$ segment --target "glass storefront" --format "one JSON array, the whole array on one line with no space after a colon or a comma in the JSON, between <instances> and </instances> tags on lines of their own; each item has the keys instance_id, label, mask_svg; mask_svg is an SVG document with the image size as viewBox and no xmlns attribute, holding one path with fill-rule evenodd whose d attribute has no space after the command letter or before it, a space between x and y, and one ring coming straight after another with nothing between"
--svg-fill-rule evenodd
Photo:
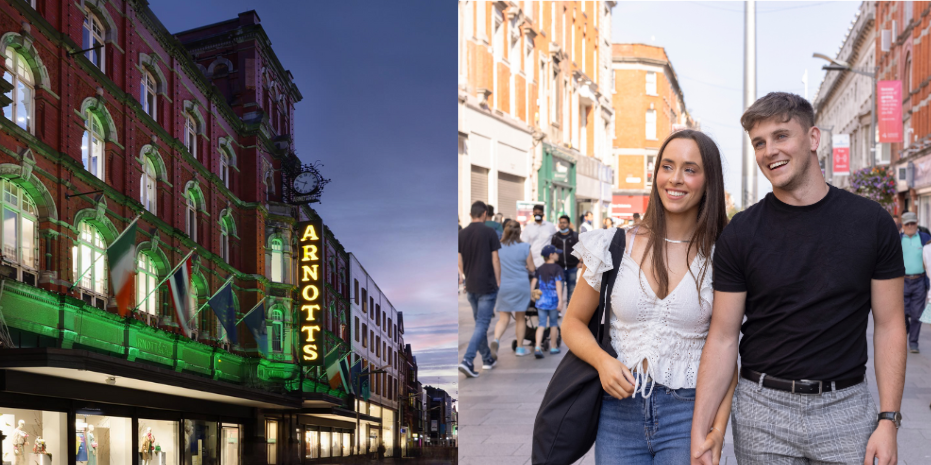
<instances>
[{"instance_id":1,"label":"glass storefront","mask_svg":"<svg viewBox=\"0 0 931 465\"><path fill-rule=\"evenodd\" d=\"M185 450L185 465L201 465L216 464L218 459L217 448L218 439L217 432L218 422L194 420L184 420Z\"/></svg>"},{"instance_id":2,"label":"glass storefront","mask_svg":"<svg viewBox=\"0 0 931 465\"><path fill-rule=\"evenodd\" d=\"M76 418L77 452L77 463L85 462L89 465L120 465L132 462L132 422L132 418L77 414Z\"/></svg>"},{"instance_id":3,"label":"glass storefront","mask_svg":"<svg viewBox=\"0 0 931 465\"><path fill-rule=\"evenodd\" d=\"M274 420L266 420L266 433L267 455L267 461L268 465L278 465L277 454L278 421Z\"/></svg>"},{"instance_id":4,"label":"glass storefront","mask_svg":"<svg viewBox=\"0 0 931 465\"><path fill-rule=\"evenodd\" d=\"M18 465L51 465L53 457L65 457L65 452L67 445L67 422L65 413L30 410L0 408L0 429L6 437L3 441L2 446L3 455L2 460L3 464Z\"/></svg>"},{"instance_id":5,"label":"glass storefront","mask_svg":"<svg viewBox=\"0 0 931 465\"><path fill-rule=\"evenodd\" d=\"M305 458L310 459L314 459L319 458L319 431L309 429L305 431L304 443L305 441Z\"/></svg>"},{"instance_id":6,"label":"glass storefront","mask_svg":"<svg viewBox=\"0 0 931 465\"><path fill-rule=\"evenodd\" d=\"M385 408L383 411L383 420L382 424L383 428L383 442L386 449L385 453L387 457L394 457L394 448L395 432L394 427L395 411Z\"/></svg>"},{"instance_id":7,"label":"glass storefront","mask_svg":"<svg viewBox=\"0 0 931 465\"><path fill-rule=\"evenodd\" d=\"M179 449L178 421L139 419L138 443L139 447L139 465L178 465Z\"/></svg>"},{"instance_id":8,"label":"glass storefront","mask_svg":"<svg viewBox=\"0 0 931 465\"><path fill-rule=\"evenodd\" d=\"M304 453L305 459L311 459L326 458L348 456L352 455L351 448L353 439L351 430L336 428L311 426L307 424L304 428L303 442L304 440Z\"/></svg>"},{"instance_id":9,"label":"glass storefront","mask_svg":"<svg viewBox=\"0 0 931 465\"><path fill-rule=\"evenodd\" d=\"M229 424L225 423L222 425L221 448L221 465L239 465L241 453L240 448L241 438L239 425L235 424Z\"/></svg>"}]
</instances>

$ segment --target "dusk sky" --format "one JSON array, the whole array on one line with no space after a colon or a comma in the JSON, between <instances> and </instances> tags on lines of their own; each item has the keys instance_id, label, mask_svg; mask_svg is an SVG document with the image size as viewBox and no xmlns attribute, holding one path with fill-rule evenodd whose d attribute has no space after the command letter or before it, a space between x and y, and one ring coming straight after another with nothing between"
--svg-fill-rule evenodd
<instances>
[{"instance_id":1,"label":"dusk sky","mask_svg":"<svg viewBox=\"0 0 931 465\"><path fill-rule=\"evenodd\" d=\"M238 13L255 9L283 67L290 70L304 99L295 106L295 151L304 162L320 161L323 176L331 179L322 196L322 203L313 205L347 251L354 253L398 311L404 313L405 341L411 344L419 365L419 378L423 384L440 387L457 397L457 289L452 278L456 268L454 224L456 174L452 130L456 122L450 95L455 81L455 4L442 2L327 2L223 0L152 0L149 5L171 33L235 18Z\"/></svg>"}]
</instances>

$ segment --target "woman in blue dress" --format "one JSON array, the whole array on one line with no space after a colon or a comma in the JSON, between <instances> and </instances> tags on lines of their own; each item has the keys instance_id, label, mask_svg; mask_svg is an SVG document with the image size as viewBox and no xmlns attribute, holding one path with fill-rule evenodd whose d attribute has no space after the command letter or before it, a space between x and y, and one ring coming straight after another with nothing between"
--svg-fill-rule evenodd
<instances>
[{"instance_id":1,"label":"woman in blue dress","mask_svg":"<svg viewBox=\"0 0 931 465\"><path fill-rule=\"evenodd\" d=\"M498 250L501 272L501 284L497 297L495 311L499 313L499 319L494 330L494 340L491 344L492 355L496 358L499 345L499 340L507 328L512 312L516 323L517 356L523 356L529 354L529 350L523 346L523 342L525 330L525 312L531 299L531 293L529 275L535 271L534 263L530 253L530 244L521 242L520 238L521 230L520 224L515 221L508 221L504 230L501 242L502 248Z\"/></svg>"}]
</instances>

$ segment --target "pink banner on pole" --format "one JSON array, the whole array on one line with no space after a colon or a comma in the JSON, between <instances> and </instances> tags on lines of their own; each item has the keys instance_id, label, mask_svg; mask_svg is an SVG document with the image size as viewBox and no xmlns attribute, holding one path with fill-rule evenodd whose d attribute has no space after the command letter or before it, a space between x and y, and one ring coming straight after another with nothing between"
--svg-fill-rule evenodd
<instances>
[{"instance_id":1,"label":"pink banner on pole","mask_svg":"<svg viewBox=\"0 0 931 465\"><path fill-rule=\"evenodd\" d=\"M834 176L844 175L848 175L850 170L849 147L849 134L835 134L832 136L833 154L833 168L832 172Z\"/></svg>"},{"instance_id":2,"label":"pink banner on pole","mask_svg":"<svg viewBox=\"0 0 931 465\"><path fill-rule=\"evenodd\" d=\"M902 83L898 80L890 81L877 81L877 111L879 134L878 143L903 142L902 99Z\"/></svg>"}]
</instances>

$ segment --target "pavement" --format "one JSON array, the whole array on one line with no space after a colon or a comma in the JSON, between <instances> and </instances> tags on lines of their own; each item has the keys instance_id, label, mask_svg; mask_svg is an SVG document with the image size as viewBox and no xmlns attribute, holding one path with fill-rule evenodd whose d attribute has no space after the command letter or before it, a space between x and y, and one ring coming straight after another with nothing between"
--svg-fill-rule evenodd
<instances>
[{"instance_id":1,"label":"pavement","mask_svg":"<svg viewBox=\"0 0 931 465\"><path fill-rule=\"evenodd\" d=\"M511 342L514 338L514 325L513 320L501 340L498 365L492 370L483 370L478 356L476 367L480 374L479 378L467 378L459 373L459 458L462 465L479 464L530 464L533 422L548 383L566 351L564 345L562 355L548 355L540 361L530 355L518 358L511 351ZM901 409L903 416L902 426L898 433L898 463L902 465L931 464L931 334L931 328L924 326L920 340L921 354L908 354L905 386ZM459 356L461 360L474 329L472 313L464 292L459 297ZM869 351L867 374L870 390L877 405L879 399L874 376L871 318L867 336ZM733 451L733 438L729 424L720 465L733 465L737 463ZM577 464L594 464L594 450L590 450ZM493 340L493 329L497 319L497 314L489 330L489 341Z\"/></svg>"}]
</instances>

